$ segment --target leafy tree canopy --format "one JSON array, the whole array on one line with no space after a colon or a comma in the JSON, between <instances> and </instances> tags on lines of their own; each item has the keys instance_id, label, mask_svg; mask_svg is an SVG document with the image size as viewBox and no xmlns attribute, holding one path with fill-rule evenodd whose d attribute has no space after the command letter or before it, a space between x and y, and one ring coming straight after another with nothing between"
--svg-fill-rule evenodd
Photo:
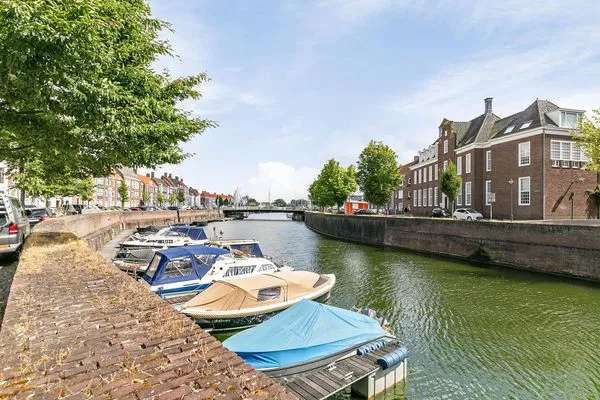
<instances>
[{"instance_id":1,"label":"leafy tree canopy","mask_svg":"<svg viewBox=\"0 0 600 400\"><path fill-rule=\"evenodd\" d=\"M462 179L457 173L456 165L452 162L450 162L447 168L442 172L440 180L440 188L441 192L445 194L452 205L455 201L462 182Z\"/></svg>"},{"instance_id":2,"label":"leafy tree canopy","mask_svg":"<svg viewBox=\"0 0 600 400\"><path fill-rule=\"evenodd\" d=\"M177 202L180 204L185 203L186 197L183 189L178 189L176 194L177 198Z\"/></svg>"},{"instance_id":3,"label":"leafy tree canopy","mask_svg":"<svg viewBox=\"0 0 600 400\"><path fill-rule=\"evenodd\" d=\"M286 207L287 205L287 204L284 199L278 198L272 202L272 205L278 207Z\"/></svg>"},{"instance_id":4,"label":"leafy tree canopy","mask_svg":"<svg viewBox=\"0 0 600 400\"><path fill-rule=\"evenodd\" d=\"M356 173L353 165L347 168L341 167L338 161L331 158L323 167L318 177L309 187L309 196L312 202L319 207L342 206L349 194L356 190L357 186L356 179Z\"/></svg>"},{"instance_id":5,"label":"leafy tree canopy","mask_svg":"<svg viewBox=\"0 0 600 400\"><path fill-rule=\"evenodd\" d=\"M129 192L128 187L125 181L121 180L118 188L117 189L119 195L121 200L121 207L124 207L125 203L129 198Z\"/></svg>"},{"instance_id":6,"label":"leafy tree canopy","mask_svg":"<svg viewBox=\"0 0 600 400\"><path fill-rule=\"evenodd\" d=\"M256 206L258 205L258 201L256 199L249 197L246 202L247 205L250 206Z\"/></svg>"},{"instance_id":7,"label":"leafy tree canopy","mask_svg":"<svg viewBox=\"0 0 600 400\"><path fill-rule=\"evenodd\" d=\"M393 149L381 142L371 141L367 147L362 151L359 157L358 166L357 177L359 185L364 194L366 200L378 206L382 206L388 203L393 193L400 185L401 179L396 158L396 154Z\"/></svg>"},{"instance_id":8,"label":"leafy tree canopy","mask_svg":"<svg viewBox=\"0 0 600 400\"><path fill-rule=\"evenodd\" d=\"M178 163L186 156L178 145L215 124L209 121L194 117L178 108L179 101L200 97L196 87L208 79L204 73L186 77L172 78L166 72L157 73L150 67L157 57L171 54L169 45L157 36L168 24L152 17L145 0L2 0L0 10L0 159L7 161L12 170L16 170L29 163L39 161L43 174L36 176L48 184L69 179L108 175L114 166L153 167L165 163Z\"/></svg>"},{"instance_id":9,"label":"leafy tree canopy","mask_svg":"<svg viewBox=\"0 0 600 400\"><path fill-rule=\"evenodd\" d=\"M587 169L600 173L600 109L593 111L591 118L584 117L581 122L579 128L579 132L574 132L573 135L576 141L580 142L588 159L586 166Z\"/></svg>"}]
</instances>

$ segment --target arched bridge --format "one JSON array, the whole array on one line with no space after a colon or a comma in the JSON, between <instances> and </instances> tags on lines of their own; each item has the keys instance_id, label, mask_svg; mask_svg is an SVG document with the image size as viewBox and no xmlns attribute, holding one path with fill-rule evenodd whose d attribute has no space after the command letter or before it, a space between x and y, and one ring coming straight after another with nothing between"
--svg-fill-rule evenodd
<instances>
[{"instance_id":1,"label":"arched bridge","mask_svg":"<svg viewBox=\"0 0 600 400\"><path fill-rule=\"evenodd\" d=\"M292 213L292 219L298 221L304 221L304 214L306 209L302 208L286 207L264 207L242 206L237 207L223 207L222 210L224 217L239 217L244 218L247 214L254 213Z\"/></svg>"}]
</instances>

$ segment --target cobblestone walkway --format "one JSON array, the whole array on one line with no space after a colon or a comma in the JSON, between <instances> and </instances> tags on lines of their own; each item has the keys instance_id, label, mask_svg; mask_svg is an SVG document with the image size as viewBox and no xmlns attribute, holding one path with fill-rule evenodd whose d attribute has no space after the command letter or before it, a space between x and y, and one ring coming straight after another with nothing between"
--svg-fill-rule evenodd
<instances>
[{"instance_id":1,"label":"cobblestone walkway","mask_svg":"<svg viewBox=\"0 0 600 400\"><path fill-rule=\"evenodd\" d=\"M0 327L1 327L7 300L14 274L17 266L17 262L11 259L4 258L0 258Z\"/></svg>"}]
</instances>

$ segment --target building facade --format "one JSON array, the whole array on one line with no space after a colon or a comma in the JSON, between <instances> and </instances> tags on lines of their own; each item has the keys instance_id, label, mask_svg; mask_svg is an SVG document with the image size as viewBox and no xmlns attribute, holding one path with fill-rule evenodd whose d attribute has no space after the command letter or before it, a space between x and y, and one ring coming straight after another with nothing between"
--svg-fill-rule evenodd
<instances>
[{"instance_id":1,"label":"building facade","mask_svg":"<svg viewBox=\"0 0 600 400\"><path fill-rule=\"evenodd\" d=\"M437 140L418 154L405 177L404 200L414 215L429 216L434 207L450 208L450 202L439 188L441 173L453 162L462 181L455 207L471 207L482 213L486 218L531 220L544 219L591 218L596 216L595 206L589 196L597 184L596 174L585 169L586 160L585 153L572 138L584 110L562 108L547 100L537 100L523 110L507 117L502 118L493 113L491 97L484 100L484 113L469 121L455 121L444 119L439 127Z\"/></svg>"}]
</instances>

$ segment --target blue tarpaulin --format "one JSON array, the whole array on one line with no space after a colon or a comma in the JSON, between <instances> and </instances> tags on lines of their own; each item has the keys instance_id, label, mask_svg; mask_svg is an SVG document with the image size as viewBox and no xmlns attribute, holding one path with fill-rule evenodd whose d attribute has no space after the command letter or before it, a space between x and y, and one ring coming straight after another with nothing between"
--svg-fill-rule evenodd
<instances>
[{"instance_id":1,"label":"blue tarpaulin","mask_svg":"<svg viewBox=\"0 0 600 400\"><path fill-rule=\"evenodd\" d=\"M387 334L376 320L362 314L322 304L308 300L303 300L292 307L278 314L259 325L232 336L223 342L224 346L237 354L246 362L258 370L283 368L316 360L347 350L364 343L386 336Z\"/></svg>"}]
</instances>

